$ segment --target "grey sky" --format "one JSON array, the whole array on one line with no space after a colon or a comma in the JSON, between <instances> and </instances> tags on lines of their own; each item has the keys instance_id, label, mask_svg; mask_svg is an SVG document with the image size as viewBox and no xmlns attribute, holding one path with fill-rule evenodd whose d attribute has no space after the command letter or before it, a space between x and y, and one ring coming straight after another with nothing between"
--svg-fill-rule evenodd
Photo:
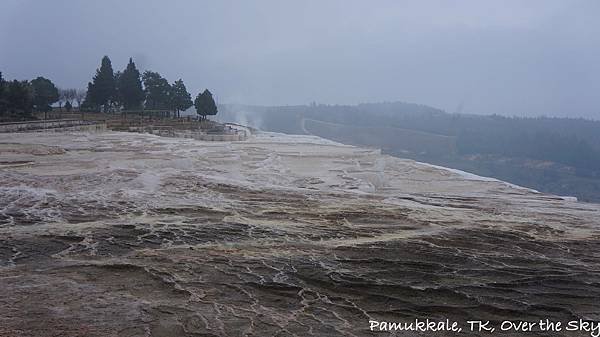
<instances>
[{"instance_id":1,"label":"grey sky","mask_svg":"<svg viewBox=\"0 0 600 337\"><path fill-rule=\"evenodd\" d=\"M115 69L123 69L129 56L133 56L140 69L158 71L171 81L182 78L193 95L208 86L221 103L276 104L338 103L342 104L398 100L430 105L447 110L482 114L582 116L600 120L600 1L554 0L526 1L443 1L276 1L59 1L0 0L0 69L6 78L30 79L39 75L48 77L61 87L85 87L104 54L109 55Z\"/></svg>"}]
</instances>

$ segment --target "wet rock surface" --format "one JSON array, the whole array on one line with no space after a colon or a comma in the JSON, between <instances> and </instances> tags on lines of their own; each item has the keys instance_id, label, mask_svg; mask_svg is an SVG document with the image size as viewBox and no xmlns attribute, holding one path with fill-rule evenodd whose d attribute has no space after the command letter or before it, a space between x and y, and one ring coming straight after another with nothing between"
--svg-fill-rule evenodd
<instances>
[{"instance_id":1,"label":"wet rock surface","mask_svg":"<svg viewBox=\"0 0 600 337\"><path fill-rule=\"evenodd\" d=\"M0 158L0 162L30 163L0 167L0 336L355 336L386 335L369 331L368 320L407 321L413 319L491 320L582 319L600 320L600 205L569 201L495 181L479 180L415 162L381 155L378 151L342 145L315 138L262 133L244 142L205 142L126 133L103 133L41 134L0 134ZM53 149L42 154L31 149Z\"/></svg>"}]
</instances>

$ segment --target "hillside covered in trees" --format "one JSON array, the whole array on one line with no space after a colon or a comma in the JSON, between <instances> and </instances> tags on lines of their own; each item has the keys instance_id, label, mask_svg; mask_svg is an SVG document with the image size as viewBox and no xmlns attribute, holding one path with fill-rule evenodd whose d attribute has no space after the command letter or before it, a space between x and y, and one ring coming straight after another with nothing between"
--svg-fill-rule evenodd
<instances>
[{"instance_id":1,"label":"hillside covered in trees","mask_svg":"<svg viewBox=\"0 0 600 337\"><path fill-rule=\"evenodd\" d=\"M496 178L549 193L575 196L585 201L600 201L600 121L581 119L541 117L535 118L451 114L428 106L398 102L390 103L361 104L352 106L340 105L321 105L266 107L229 105L222 107L222 119L244 121L264 130L300 134L311 134L351 144L377 147L390 154L463 170L477 174Z\"/></svg>"}]
</instances>

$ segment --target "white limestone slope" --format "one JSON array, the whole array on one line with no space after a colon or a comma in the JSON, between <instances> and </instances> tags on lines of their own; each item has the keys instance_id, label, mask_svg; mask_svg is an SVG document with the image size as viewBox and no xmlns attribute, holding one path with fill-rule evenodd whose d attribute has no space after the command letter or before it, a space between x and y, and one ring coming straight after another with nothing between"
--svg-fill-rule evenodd
<instances>
[{"instance_id":1,"label":"white limestone slope","mask_svg":"<svg viewBox=\"0 0 600 337\"><path fill-rule=\"evenodd\" d=\"M345 145L313 136L297 136L274 133L259 133L242 142L203 142L190 139L168 138L144 134L108 132L104 133L0 134L0 143L32 144L42 148L53 147L54 152L46 156L36 155L27 144L27 151L10 150L1 153L3 165L25 162L29 165L6 168L0 172L3 176L0 192L4 201L4 213L24 200L35 203L51 198L62 199L76 198L107 207L116 213L132 211L117 205L123 202L140 211L160 205L196 204L232 208L244 205L227 205L216 195L200 195L186 192L185 183L195 179L245 188L301 192L326 202L328 193L338 193L347 196L349 203L365 197L377 198L381 206L405 207L411 210L410 217L416 220L455 226L480 226L492 222L497 226L508 226L528 222L563 230L569 235L578 236L596 234L600 208L595 204L579 203L574 200L544 194L493 179L480 177L464 172L384 155L380 151ZM59 221L66 211L32 206L28 211L48 221ZM43 181L30 181L29 176L45 177ZM61 183L62 175L71 177Z\"/></svg>"},{"instance_id":2,"label":"white limestone slope","mask_svg":"<svg viewBox=\"0 0 600 337\"><path fill-rule=\"evenodd\" d=\"M131 133L109 132L101 133L68 133L0 134L0 309L8 315L0 315L0 336L46 336L50 330L54 335L75 336L153 336L379 336L369 330L369 320L392 321L420 318L466 320L566 320L574 317L599 321L598 304L600 300L600 206L547 195L501 182L385 155L381 151L345 145L310 136L260 133L243 142L209 142Z\"/></svg>"}]
</instances>

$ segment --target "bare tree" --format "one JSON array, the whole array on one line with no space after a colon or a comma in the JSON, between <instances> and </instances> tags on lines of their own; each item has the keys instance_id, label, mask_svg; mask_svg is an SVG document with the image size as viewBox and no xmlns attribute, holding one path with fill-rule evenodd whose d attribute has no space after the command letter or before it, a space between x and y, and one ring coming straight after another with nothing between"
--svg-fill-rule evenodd
<instances>
[{"instance_id":1,"label":"bare tree","mask_svg":"<svg viewBox=\"0 0 600 337\"><path fill-rule=\"evenodd\" d=\"M72 107L72 105L76 97L76 94L77 90L72 88L70 89L65 89L65 93L64 95L66 100L65 105L66 107L68 102L69 109L69 112Z\"/></svg>"},{"instance_id":2,"label":"bare tree","mask_svg":"<svg viewBox=\"0 0 600 337\"><path fill-rule=\"evenodd\" d=\"M63 102L67 101L66 97L66 93L68 89L66 89L58 88L59 97L58 102L59 107L59 111L62 112L62 108Z\"/></svg>"},{"instance_id":3,"label":"bare tree","mask_svg":"<svg viewBox=\"0 0 600 337\"><path fill-rule=\"evenodd\" d=\"M74 100L77 101L79 111L80 109L81 111L81 105L84 100L86 96L87 92L85 89L77 89L76 91L75 89Z\"/></svg>"},{"instance_id":4,"label":"bare tree","mask_svg":"<svg viewBox=\"0 0 600 337\"><path fill-rule=\"evenodd\" d=\"M79 111L81 114L81 119L83 120L85 119L84 112L82 109L82 103L85 99L87 95L87 90L83 89L76 89L74 95L74 100L77 101L77 107Z\"/></svg>"},{"instance_id":5,"label":"bare tree","mask_svg":"<svg viewBox=\"0 0 600 337\"><path fill-rule=\"evenodd\" d=\"M68 101L72 103L75 99L76 98L77 90L75 89L66 89L65 92L66 90L65 96Z\"/></svg>"},{"instance_id":6,"label":"bare tree","mask_svg":"<svg viewBox=\"0 0 600 337\"><path fill-rule=\"evenodd\" d=\"M76 99L77 91L76 89L58 89L59 98L58 99L58 106L62 108L62 104L67 102L68 101L72 103L73 100Z\"/></svg>"},{"instance_id":7,"label":"bare tree","mask_svg":"<svg viewBox=\"0 0 600 337\"><path fill-rule=\"evenodd\" d=\"M76 97L77 91L76 89L59 89L59 98L58 102L59 106L59 110L62 116L63 107L63 103L65 106L68 101L71 106Z\"/></svg>"}]
</instances>

